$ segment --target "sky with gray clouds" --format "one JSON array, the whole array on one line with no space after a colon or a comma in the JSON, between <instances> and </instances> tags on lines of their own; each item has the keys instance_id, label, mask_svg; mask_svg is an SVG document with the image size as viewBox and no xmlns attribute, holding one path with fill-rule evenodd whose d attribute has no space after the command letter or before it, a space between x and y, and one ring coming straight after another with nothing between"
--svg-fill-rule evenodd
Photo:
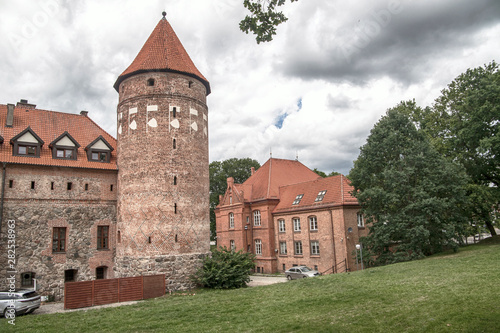
<instances>
[{"instance_id":1,"label":"sky with gray clouds","mask_svg":"<svg viewBox=\"0 0 500 333\"><path fill-rule=\"evenodd\" d=\"M210 161L249 157L263 163L270 157L293 159L297 156L306 166L327 172L336 171L348 174L372 127L388 109L402 100L415 99L419 106L431 105L442 89L466 69L481 66L494 60L500 63L500 1L496 0L374 0L368 1L300 0L283 8L290 20L278 28L278 34L271 43L257 45L253 36L242 33L237 26L246 13L241 0L185 0L181 1L93 0L25 0L0 2L0 103L5 104L27 99L39 108L72 113L88 110L91 118L116 138L116 107L119 96L112 87L116 79L130 64L166 10L168 19L196 66L210 82L212 93L208 96Z\"/></svg>"}]
</instances>

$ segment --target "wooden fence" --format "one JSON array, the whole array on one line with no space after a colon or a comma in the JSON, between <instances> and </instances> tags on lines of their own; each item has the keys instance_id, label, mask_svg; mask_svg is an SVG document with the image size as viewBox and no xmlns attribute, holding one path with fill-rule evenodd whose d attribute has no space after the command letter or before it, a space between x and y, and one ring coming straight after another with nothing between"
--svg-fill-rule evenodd
<instances>
[{"instance_id":1,"label":"wooden fence","mask_svg":"<svg viewBox=\"0 0 500 333\"><path fill-rule=\"evenodd\" d=\"M142 276L122 278L108 279L65 283L64 309L71 309L121 302L145 299L163 296L165 293L165 275L160 275Z\"/></svg>"}]
</instances>

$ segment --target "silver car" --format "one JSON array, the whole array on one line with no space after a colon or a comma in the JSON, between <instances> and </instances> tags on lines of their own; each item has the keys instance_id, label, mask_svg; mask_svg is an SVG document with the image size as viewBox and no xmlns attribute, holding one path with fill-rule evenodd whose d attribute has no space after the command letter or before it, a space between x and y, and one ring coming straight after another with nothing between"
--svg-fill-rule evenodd
<instances>
[{"instance_id":1,"label":"silver car","mask_svg":"<svg viewBox=\"0 0 500 333\"><path fill-rule=\"evenodd\" d=\"M21 289L17 289L13 291L6 290L0 291L0 313L6 318L13 318L17 315L33 312L40 307L41 301L41 297L33 290Z\"/></svg>"},{"instance_id":2,"label":"silver car","mask_svg":"<svg viewBox=\"0 0 500 333\"><path fill-rule=\"evenodd\" d=\"M321 275L318 271L310 269L309 267L305 266L297 266L291 268L286 271L285 272L285 276L286 276L288 280L303 278L312 277Z\"/></svg>"}]
</instances>

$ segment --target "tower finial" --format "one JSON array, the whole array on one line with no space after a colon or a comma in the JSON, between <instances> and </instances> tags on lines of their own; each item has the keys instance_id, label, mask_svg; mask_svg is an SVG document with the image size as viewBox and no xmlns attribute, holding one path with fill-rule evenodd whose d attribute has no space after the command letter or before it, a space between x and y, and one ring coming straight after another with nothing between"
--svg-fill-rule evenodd
<instances>
[{"instance_id":1,"label":"tower finial","mask_svg":"<svg viewBox=\"0 0 500 333\"><path fill-rule=\"evenodd\" d=\"M163 15L163 19L166 19L166 15L167 15L166 11L163 11L162 14Z\"/></svg>"}]
</instances>

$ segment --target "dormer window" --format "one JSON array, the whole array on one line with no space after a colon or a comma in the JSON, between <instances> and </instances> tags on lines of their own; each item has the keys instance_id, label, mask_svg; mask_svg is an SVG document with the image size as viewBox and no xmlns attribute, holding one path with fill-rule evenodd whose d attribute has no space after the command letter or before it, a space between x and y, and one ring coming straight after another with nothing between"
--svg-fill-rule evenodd
<instances>
[{"instance_id":1,"label":"dormer window","mask_svg":"<svg viewBox=\"0 0 500 333\"><path fill-rule=\"evenodd\" d=\"M42 145L43 147L44 141L29 127L11 139L10 142L13 146L13 156L40 157L40 152Z\"/></svg>"},{"instance_id":2,"label":"dormer window","mask_svg":"<svg viewBox=\"0 0 500 333\"><path fill-rule=\"evenodd\" d=\"M111 158L111 153L114 149L101 135L98 138L88 145L85 149L87 152L87 156L89 161L99 162L104 163L109 163Z\"/></svg>"},{"instance_id":3,"label":"dormer window","mask_svg":"<svg viewBox=\"0 0 500 333\"><path fill-rule=\"evenodd\" d=\"M80 146L76 140L67 132L65 132L54 140L49 146L52 150L52 155L54 159L60 159L77 160L77 150Z\"/></svg>"},{"instance_id":4,"label":"dormer window","mask_svg":"<svg viewBox=\"0 0 500 333\"><path fill-rule=\"evenodd\" d=\"M320 191L317 196L315 200L315 202L319 202L323 200L324 196L325 196L327 191L325 190L321 191Z\"/></svg>"}]
</instances>

